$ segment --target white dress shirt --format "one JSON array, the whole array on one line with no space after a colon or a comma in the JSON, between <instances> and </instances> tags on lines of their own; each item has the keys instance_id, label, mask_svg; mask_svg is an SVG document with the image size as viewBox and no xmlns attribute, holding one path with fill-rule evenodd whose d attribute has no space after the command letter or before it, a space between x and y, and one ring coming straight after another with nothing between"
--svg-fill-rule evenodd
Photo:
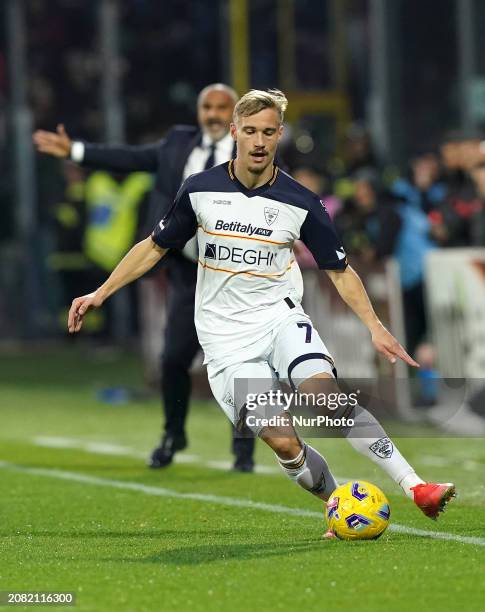
<instances>
[{"instance_id":1,"label":"white dress shirt","mask_svg":"<svg viewBox=\"0 0 485 612\"><path fill-rule=\"evenodd\" d=\"M195 147L190 154L184 167L183 180L196 173L203 171L206 163L210 155L210 149L213 142L208 134L203 133L202 141L199 146ZM215 143L214 157L215 159L214 165L219 165L228 161L232 158L234 145L234 141L229 131L223 138ZM193 261L197 261L198 256L197 243L197 239L195 235L193 238L188 241L182 251L185 256Z\"/></svg>"},{"instance_id":2,"label":"white dress shirt","mask_svg":"<svg viewBox=\"0 0 485 612\"><path fill-rule=\"evenodd\" d=\"M210 155L210 149L213 142L209 135L204 132L200 145L194 148L190 154L184 167L183 180L193 174L203 171L206 163ZM214 155L215 159L214 165L219 165L228 161L231 159L234 145L234 141L229 131L222 139L214 143L215 147Z\"/></svg>"}]
</instances>

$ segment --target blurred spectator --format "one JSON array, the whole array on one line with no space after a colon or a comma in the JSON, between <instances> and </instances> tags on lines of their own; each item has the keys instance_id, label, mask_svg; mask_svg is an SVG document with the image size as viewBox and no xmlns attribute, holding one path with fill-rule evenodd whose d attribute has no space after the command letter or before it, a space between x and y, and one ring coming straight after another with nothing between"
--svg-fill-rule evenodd
<instances>
[{"instance_id":1,"label":"blurred spectator","mask_svg":"<svg viewBox=\"0 0 485 612\"><path fill-rule=\"evenodd\" d=\"M437 240L444 238L441 223L432 222L433 215L442 204L446 196L446 186L438 180L438 164L434 153L425 152L419 154L412 159L410 167L410 176L406 179L397 179L392 188L392 192L401 202L398 208L401 221L401 227L394 254L399 264L408 352L413 355L420 342L424 340L427 330L427 321L424 297L424 268L426 255L437 246Z\"/></svg>"},{"instance_id":2,"label":"blurred spectator","mask_svg":"<svg viewBox=\"0 0 485 612\"><path fill-rule=\"evenodd\" d=\"M347 174L352 174L359 170L366 169L378 170L378 162L372 147L370 134L365 126L361 123L356 122L351 124L347 130L345 145L345 169Z\"/></svg>"},{"instance_id":3,"label":"blurred spectator","mask_svg":"<svg viewBox=\"0 0 485 612\"><path fill-rule=\"evenodd\" d=\"M392 192L396 195L404 200L411 205L417 207L427 214L439 208L445 200L447 193L447 188L444 182L439 180L440 171L438 158L432 151L424 151L416 155L411 159L409 177L396 180L392 187Z\"/></svg>"},{"instance_id":4,"label":"blurred spectator","mask_svg":"<svg viewBox=\"0 0 485 612\"><path fill-rule=\"evenodd\" d=\"M415 208L426 214L431 223L430 234L437 243L444 243L448 238L448 233L443 223L442 210L445 204L448 192L447 184L440 178L440 170L438 157L430 149L426 149L411 158L408 178L398 178L392 186L392 193L397 197L408 204L410 208ZM411 214L405 209L401 209L402 213Z\"/></svg>"},{"instance_id":5,"label":"blurred spectator","mask_svg":"<svg viewBox=\"0 0 485 612\"><path fill-rule=\"evenodd\" d=\"M353 197L346 201L343 210L336 215L335 224L341 236L348 255L358 257L367 263L378 260L393 254L396 246L401 225L401 221L394 202L389 195L379 189L376 173L368 169L363 169L356 173L352 180Z\"/></svg>"},{"instance_id":6,"label":"blurred spectator","mask_svg":"<svg viewBox=\"0 0 485 612\"><path fill-rule=\"evenodd\" d=\"M448 195L439 211L434 212L432 219L436 234L442 246L453 247L462 247L470 245L473 241L473 219L480 209L481 205L476 193L474 184L470 175L470 171L480 158L480 140L477 135L461 132L451 132L445 138L441 147L441 153L444 170L444 178L447 184Z\"/></svg>"},{"instance_id":7,"label":"blurred spectator","mask_svg":"<svg viewBox=\"0 0 485 612\"><path fill-rule=\"evenodd\" d=\"M359 122L355 122L350 125L346 131L343 158L332 159L330 171L332 175L336 177L334 183L334 193L339 197L343 199L351 197L353 193L353 182L352 177L358 171L364 170L374 172L376 176L380 176L380 167L372 146L371 139L371 135L363 124Z\"/></svg>"},{"instance_id":8,"label":"blurred spectator","mask_svg":"<svg viewBox=\"0 0 485 612\"><path fill-rule=\"evenodd\" d=\"M342 203L340 199L331 193L329 177L310 166L298 166L292 173L293 178L308 189L320 196L330 217L333 218L342 207Z\"/></svg>"},{"instance_id":9,"label":"blurred spectator","mask_svg":"<svg viewBox=\"0 0 485 612\"><path fill-rule=\"evenodd\" d=\"M471 172L471 176L474 182L477 196L477 205L471 220L471 246L485 246L485 161L481 161Z\"/></svg>"}]
</instances>

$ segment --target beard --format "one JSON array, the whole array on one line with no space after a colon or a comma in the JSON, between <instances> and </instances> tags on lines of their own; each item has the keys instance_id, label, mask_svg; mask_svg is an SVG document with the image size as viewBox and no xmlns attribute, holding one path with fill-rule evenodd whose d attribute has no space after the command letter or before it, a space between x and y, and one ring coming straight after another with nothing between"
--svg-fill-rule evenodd
<instances>
[{"instance_id":1,"label":"beard","mask_svg":"<svg viewBox=\"0 0 485 612\"><path fill-rule=\"evenodd\" d=\"M256 175L260 175L264 172L267 167L267 165L264 167L257 166L259 167L250 166L248 167L248 171L252 174Z\"/></svg>"},{"instance_id":2,"label":"beard","mask_svg":"<svg viewBox=\"0 0 485 612\"><path fill-rule=\"evenodd\" d=\"M204 131L216 142L224 137L228 131L228 129L226 125L220 122L209 122L204 127Z\"/></svg>"}]
</instances>

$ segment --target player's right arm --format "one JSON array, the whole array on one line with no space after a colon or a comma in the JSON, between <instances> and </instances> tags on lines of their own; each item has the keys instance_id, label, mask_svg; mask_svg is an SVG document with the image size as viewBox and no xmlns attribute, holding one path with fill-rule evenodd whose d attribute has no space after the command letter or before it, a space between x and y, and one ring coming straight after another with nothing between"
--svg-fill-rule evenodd
<instances>
[{"instance_id":1,"label":"player's right arm","mask_svg":"<svg viewBox=\"0 0 485 612\"><path fill-rule=\"evenodd\" d=\"M125 145L112 145L77 142L71 140L63 125L59 124L56 132L37 130L33 135L32 139L38 151L47 154L60 158L69 159L85 166L100 168L117 172L126 172L143 171L152 172L156 171L158 164L158 151L164 140L152 144L131 146Z\"/></svg>"},{"instance_id":2,"label":"player's right arm","mask_svg":"<svg viewBox=\"0 0 485 612\"><path fill-rule=\"evenodd\" d=\"M134 246L119 263L105 282L94 292L74 299L71 306L68 317L68 329L71 334L80 331L84 316L89 309L100 307L107 298L126 285L140 277L153 267L165 254L168 249L162 248L155 243L152 238L148 237Z\"/></svg>"}]
</instances>

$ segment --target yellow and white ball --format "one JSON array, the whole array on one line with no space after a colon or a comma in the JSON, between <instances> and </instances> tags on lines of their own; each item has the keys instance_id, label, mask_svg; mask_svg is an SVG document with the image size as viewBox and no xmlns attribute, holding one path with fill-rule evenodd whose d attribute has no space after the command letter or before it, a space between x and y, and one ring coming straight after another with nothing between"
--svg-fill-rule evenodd
<instances>
[{"instance_id":1,"label":"yellow and white ball","mask_svg":"<svg viewBox=\"0 0 485 612\"><path fill-rule=\"evenodd\" d=\"M348 482L338 487L332 494L326 505L325 511L328 527L338 538L346 540L365 540L378 538L389 525L390 511L389 503L383 492L377 486L365 481L360 480Z\"/></svg>"}]
</instances>

